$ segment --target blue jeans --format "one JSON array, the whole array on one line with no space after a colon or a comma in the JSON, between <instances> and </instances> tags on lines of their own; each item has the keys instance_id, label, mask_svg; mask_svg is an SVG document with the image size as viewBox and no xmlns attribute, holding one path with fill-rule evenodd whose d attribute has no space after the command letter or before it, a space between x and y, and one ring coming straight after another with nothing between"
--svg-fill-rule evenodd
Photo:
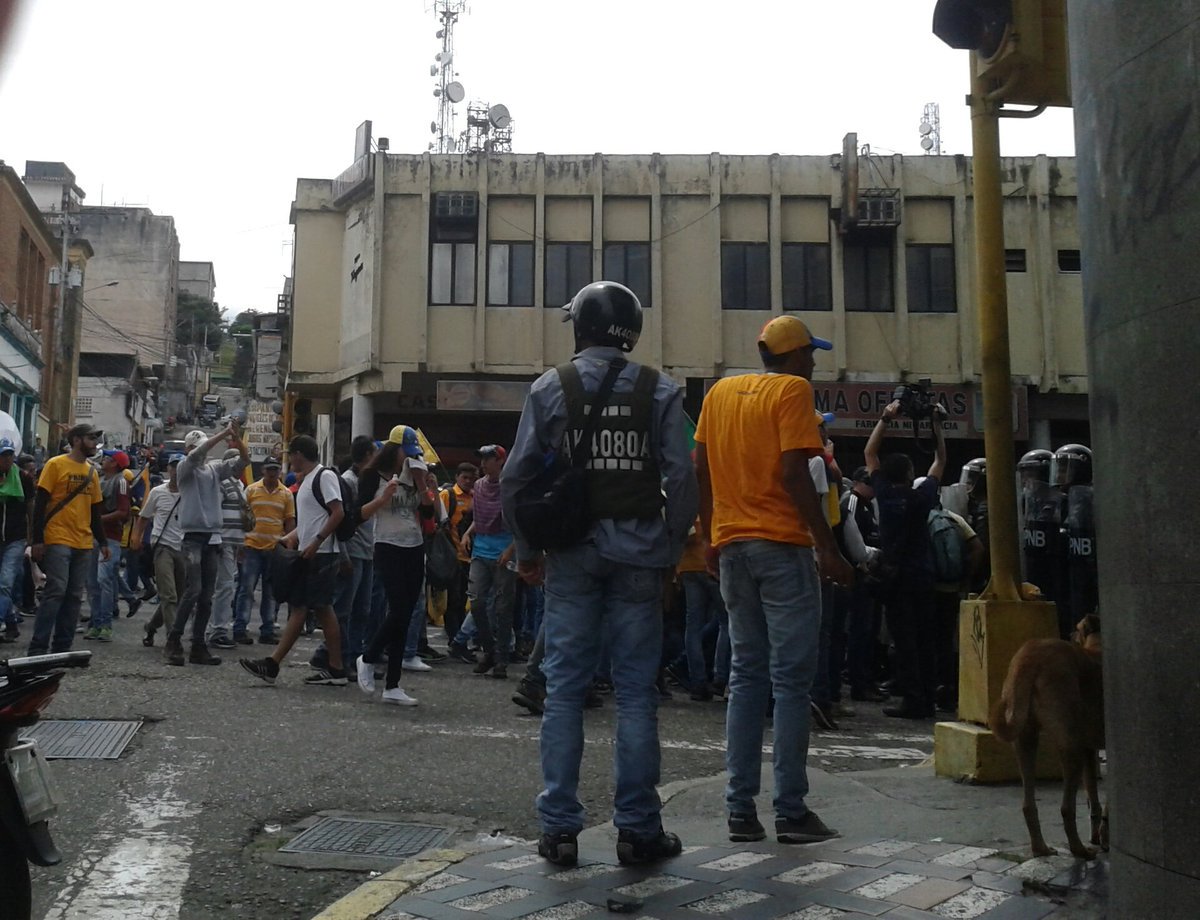
<instances>
[{"instance_id":1,"label":"blue jeans","mask_svg":"<svg viewBox=\"0 0 1200 920\"><path fill-rule=\"evenodd\" d=\"M727 620L718 582L705 572L686 572L679 575L685 598L685 646L689 680L693 689L701 688L706 684L707 668L703 644L704 627L712 619L725 624L720 633L727 633ZM719 634L716 649L716 659L714 663L714 679L728 673L728 651L724 652L726 659L722 668L722 645Z\"/></svg>"},{"instance_id":2,"label":"blue jeans","mask_svg":"<svg viewBox=\"0 0 1200 920\"><path fill-rule=\"evenodd\" d=\"M10 624L15 625L20 621L14 601L14 596L24 575L23 565L26 542L22 539L17 539L3 545L0 549L0 624Z\"/></svg>"},{"instance_id":3,"label":"blue jeans","mask_svg":"<svg viewBox=\"0 0 1200 920\"><path fill-rule=\"evenodd\" d=\"M335 597L335 613L340 619L342 615L341 610L343 606L347 608L346 627L346 643L343 647L343 656L348 668L362 652L379 623L372 621L372 604L374 593L374 559L353 559L355 570L352 577L356 579L352 595L348 590L342 599Z\"/></svg>"},{"instance_id":4,"label":"blue jeans","mask_svg":"<svg viewBox=\"0 0 1200 920\"><path fill-rule=\"evenodd\" d=\"M756 814L755 798L760 789L764 719L773 687L774 695L774 809L777 817L802 820L808 811L805 800L809 787L806 769L810 729L810 691L817 665L821 609L820 588L812 549L764 540L749 540L725 545L720 552L720 585L728 612L732 656L726 726L728 783L725 802L730 813Z\"/></svg>"},{"instance_id":5,"label":"blue jeans","mask_svg":"<svg viewBox=\"0 0 1200 920\"><path fill-rule=\"evenodd\" d=\"M91 627L96 628L111 627L117 603L117 588L118 572L121 552L120 541L116 539L108 539L107 543L110 553L108 561L104 561L98 548L93 551L94 564L89 570L88 583L91 614Z\"/></svg>"},{"instance_id":6,"label":"blue jeans","mask_svg":"<svg viewBox=\"0 0 1200 920\"><path fill-rule=\"evenodd\" d=\"M233 632L235 636L246 633L255 589L261 579L262 595L260 605L260 636L266 637L275 634L275 615L277 606L273 595L271 573L271 563L273 550L262 550L246 547L241 570L238 601L233 624Z\"/></svg>"},{"instance_id":7,"label":"blue jeans","mask_svg":"<svg viewBox=\"0 0 1200 920\"><path fill-rule=\"evenodd\" d=\"M46 577L43 593L37 612L29 651L29 655L69 651L72 645L94 550L73 548L65 545L50 544L46 546L40 566Z\"/></svg>"},{"instance_id":8,"label":"blue jeans","mask_svg":"<svg viewBox=\"0 0 1200 920\"><path fill-rule=\"evenodd\" d=\"M661 801L655 788L660 778L660 752L657 720L658 694L656 683L662 644L662 573L656 569L616 563L600 556L593 544L585 544L567 551L551 554L546 561L544 628L547 696L541 730L540 748L544 786L536 801L542 830L546 833L578 833L583 827L586 813L577 795L584 741L583 702L598 665L605 633L612 647L612 675L618 711L616 724L614 825L642 837L656 834L661 826Z\"/></svg>"}]
</instances>

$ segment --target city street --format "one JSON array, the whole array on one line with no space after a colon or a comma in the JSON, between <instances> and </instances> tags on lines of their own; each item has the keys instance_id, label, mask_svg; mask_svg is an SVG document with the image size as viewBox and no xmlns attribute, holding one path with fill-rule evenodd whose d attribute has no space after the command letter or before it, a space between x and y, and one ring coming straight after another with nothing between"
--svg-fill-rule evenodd
<instances>
[{"instance_id":1,"label":"city street","mask_svg":"<svg viewBox=\"0 0 1200 920\"><path fill-rule=\"evenodd\" d=\"M288 828L320 812L337 811L454 827L452 842L471 842L488 833L529 840L537 835L533 799L538 789L538 720L509 700L516 683L474 676L468 666L446 660L427 673L406 675L403 686L421 701L417 709L386 707L365 697L353 683L345 688L305 687L306 662L321 634L301 640L274 687L259 683L236 666L236 656L264 654L260 644L225 652L222 666L171 668L162 663L162 633L154 650L141 646L142 626L155 607L147 603L135 619L120 619L112 644L76 641L96 653L90 670L69 673L44 719L138 719L143 723L119 760L55 760L52 767L66 803L52 827L65 861L54 869L34 869L35 918L112 918L309 917L366 879L365 872L281 867L268 859L289 837ZM833 772L917 764L932 751L932 724L886 720L877 704L858 704L858 717L842 719L842 731L813 734L812 761ZM678 690L660 709L664 783L712 776L722 771L724 705L695 702ZM591 825L609 820L614 703L608 698L603 709L587 713L588 742L582 787Z\"/></svg>"}]
</instances>

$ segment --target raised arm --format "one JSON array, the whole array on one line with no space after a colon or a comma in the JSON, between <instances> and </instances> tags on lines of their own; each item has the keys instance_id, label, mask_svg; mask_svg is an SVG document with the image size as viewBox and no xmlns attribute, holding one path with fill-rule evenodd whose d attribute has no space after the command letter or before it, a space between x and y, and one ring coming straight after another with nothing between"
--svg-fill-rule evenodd
<instances>
[{"instance_id":1,"label":"raised arm","mask_svg":"<svg viewBox=\"0 0 1200 920\"><path fill-rule=\"evenodd\" d=\"M880 469L880 449L890 420L894 419L899 412L899 401L892 401L884 409L880 419L873 430L869 438L864 451L864 459L868 473L873 473Z\"/></svg>"}]
</instances>

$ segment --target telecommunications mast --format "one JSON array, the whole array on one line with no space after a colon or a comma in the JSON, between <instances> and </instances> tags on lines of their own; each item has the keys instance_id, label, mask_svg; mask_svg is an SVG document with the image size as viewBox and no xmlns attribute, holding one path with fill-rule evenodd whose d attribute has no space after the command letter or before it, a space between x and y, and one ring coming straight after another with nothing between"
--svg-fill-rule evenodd
<instances>
[{"instance_id":1,"label":"telecommunications mast","mask_svg":"<svg viewBox=\"0 0 1200 920\"><path fill-rule=\"evenodd\" d=\"M438 116L431 124L431 131L435 136L435 140L429 144L429 150L439 153L453 153L456 149L455 112L454 105L465 99L465 90L462 84L455 79L457 75L454 70L454 28L459 16L467 10L467 0L435 0L433 8L441 26L434 36L441 40L441 50L434 56L434 62L430 67L430 75L436 79L432 94L438 99Z\"/></svg>"},{"instance_id":2,"label":"telecommunications mast","mask_svg":"<svg viewBox=\"0 0 1200 920\"><path fill-rule=\"evenodd\" d=\"M940 108L938 103L929 103L924 106L923 115L919 127L920 145L926 155L941 155L940 118Z\"/></svg>"}]
</instances>

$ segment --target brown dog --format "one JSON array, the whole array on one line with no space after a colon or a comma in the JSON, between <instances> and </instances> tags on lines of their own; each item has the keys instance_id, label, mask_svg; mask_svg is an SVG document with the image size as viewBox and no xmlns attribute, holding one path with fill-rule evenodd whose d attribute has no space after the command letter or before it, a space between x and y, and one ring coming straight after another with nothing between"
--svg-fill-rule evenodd
<instances>
[{"instance_id":1,"label":"brown dog","mask_svg":"<svg viewBox=\"0 0 1200 920\"><path fill-rule=\"evenodd\" d=\"M1048 737L1059 749L1063 775L1062 815L1071 854L1084 859L1094 858L1096 851L1082 844L1076 826L1076 795L1082 775L1087 793L1091 819L1091 842L1107 848L1107 814L1102 815L1098 793L1098 751L1105 747L1099 616L1089 616L1079 622L1074 636L1075 644L1057 639L1038 639L1025 642L1011 661L999 699L991 715L990 726L998 738L1013 743L1022 779L1024 795L1023 810L1034 856L1053 855L1042 836L1035 797L1036 759L1039 737Z\"/></svg>"}]
</instances>

